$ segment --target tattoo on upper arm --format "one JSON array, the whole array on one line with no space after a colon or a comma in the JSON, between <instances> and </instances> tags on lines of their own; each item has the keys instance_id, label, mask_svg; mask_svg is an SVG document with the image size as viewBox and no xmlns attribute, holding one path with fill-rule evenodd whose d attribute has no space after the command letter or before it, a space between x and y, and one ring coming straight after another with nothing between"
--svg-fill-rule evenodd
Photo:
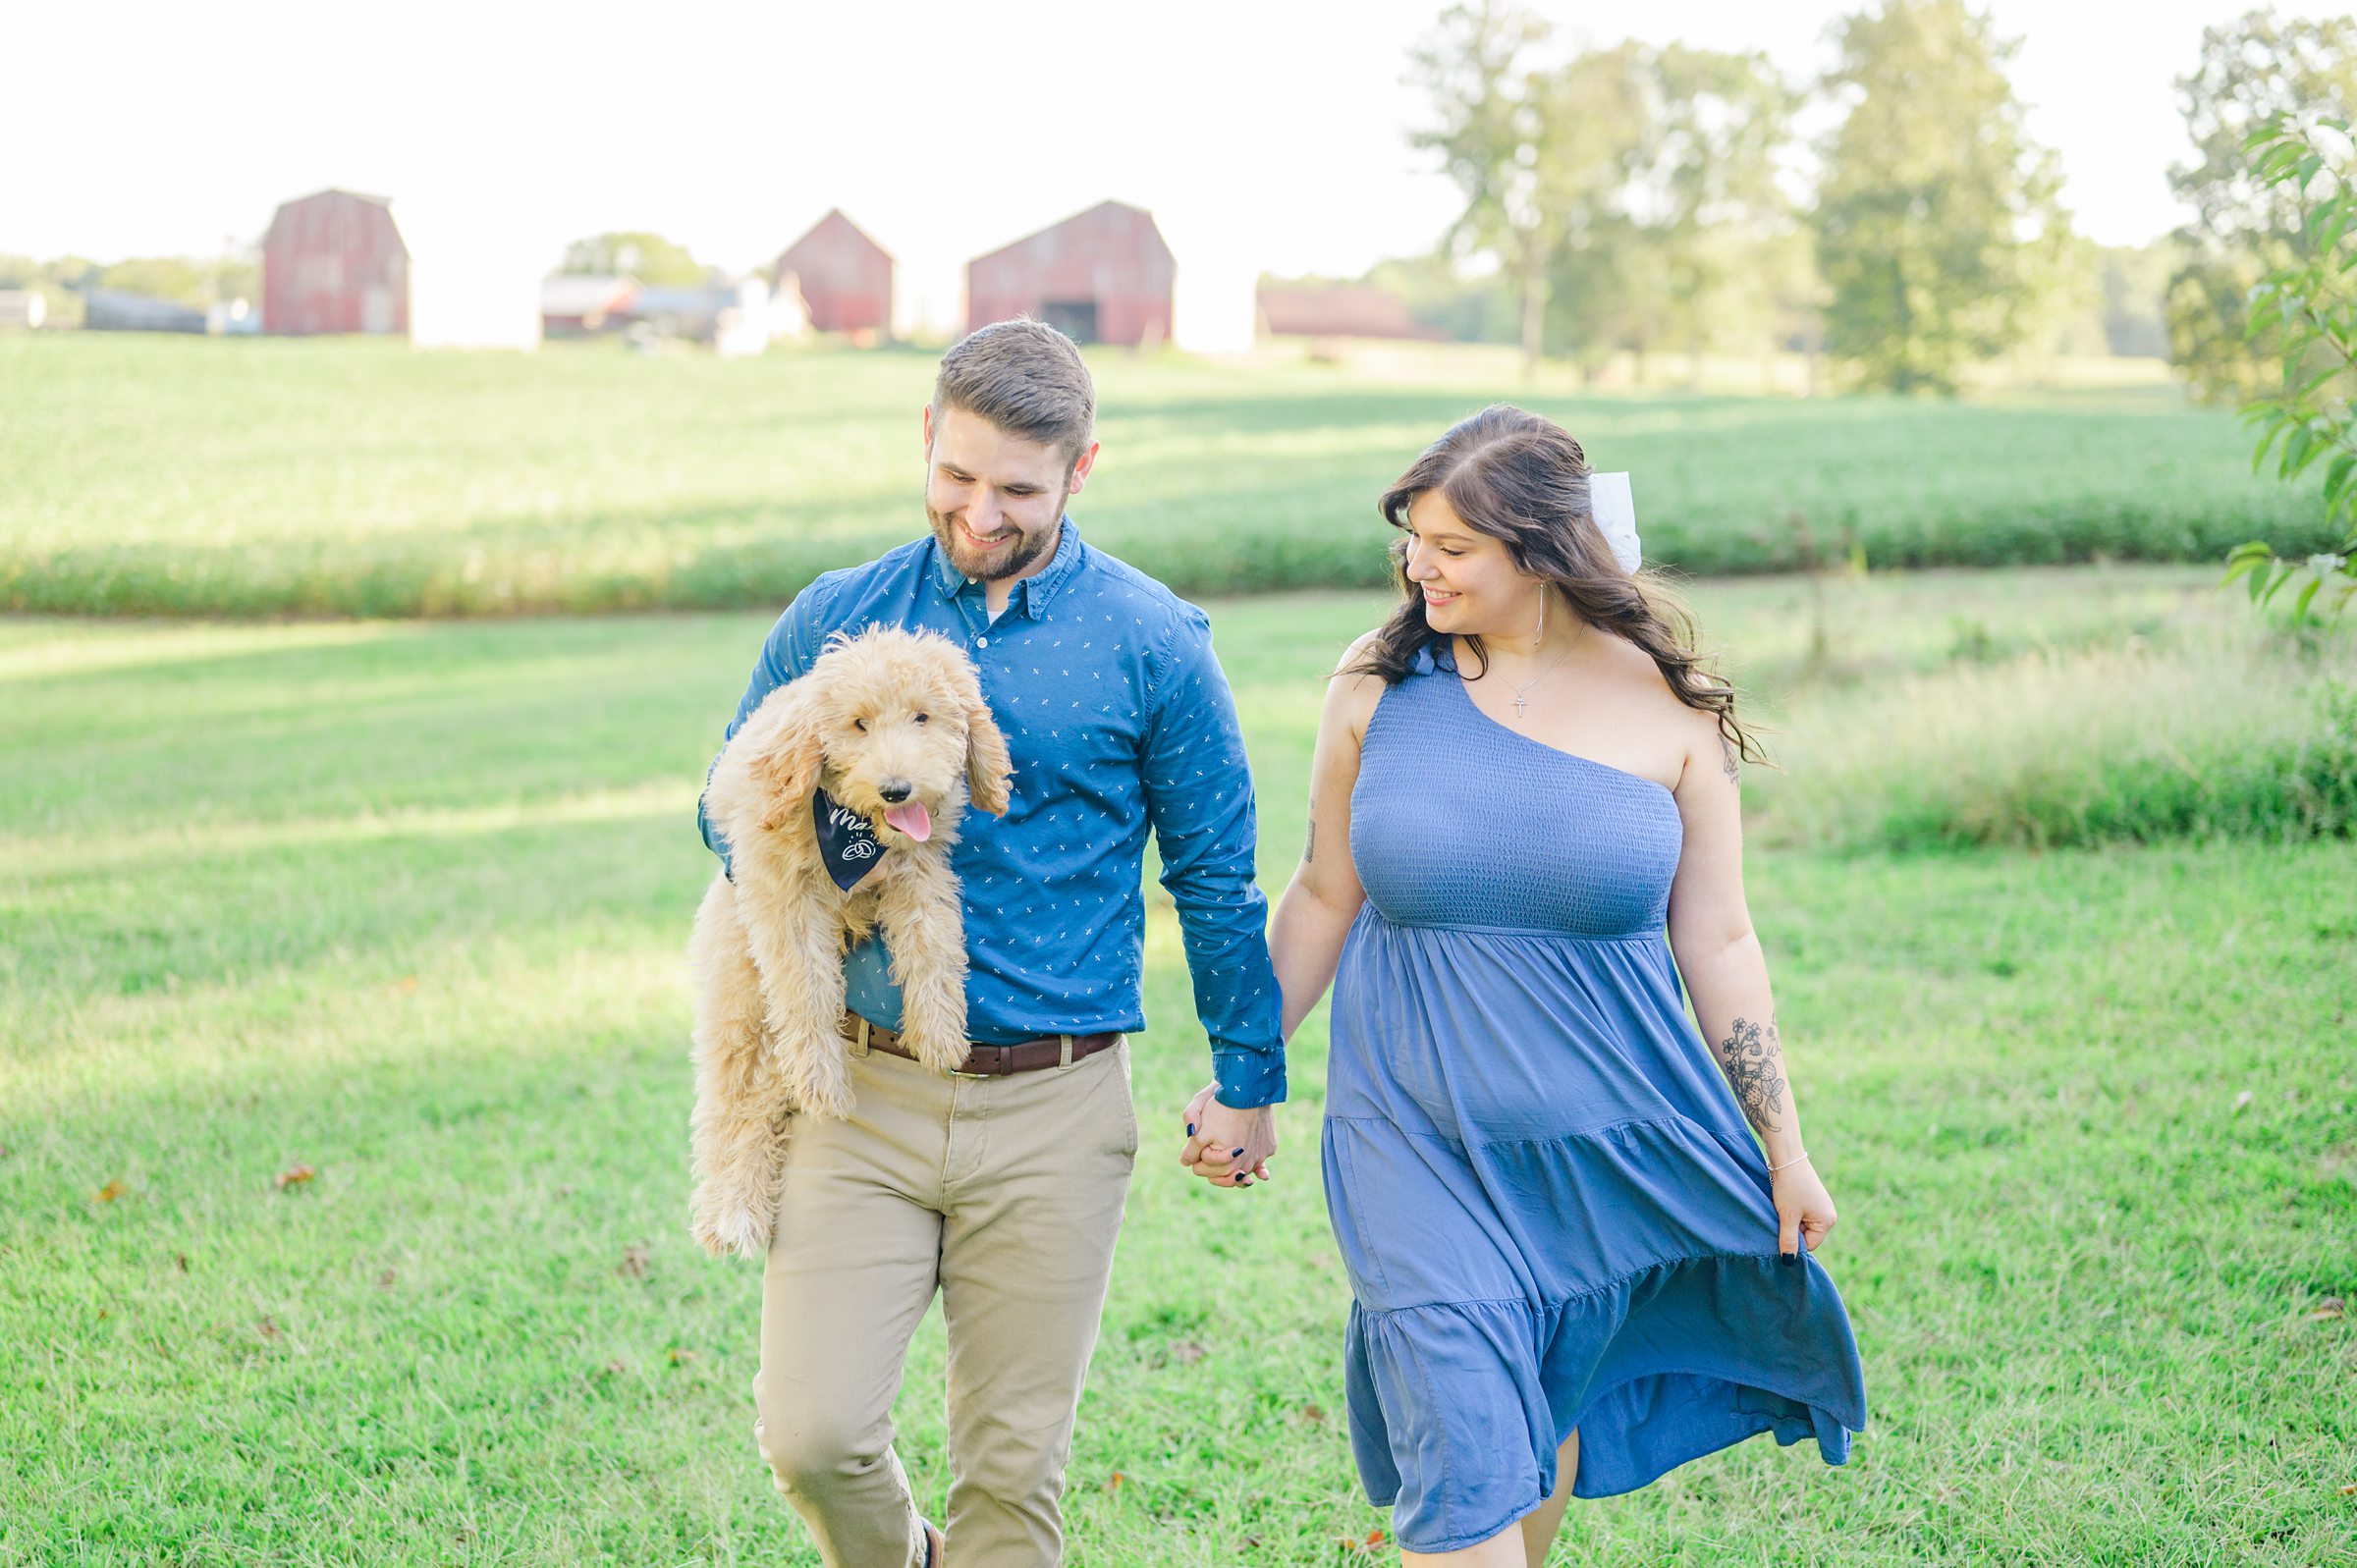
<instances>
[{"instance_id":1,"label":"tattoo on upper arm","mask_svg":"<svg viewBox=\"0 0 2357 1568\"><path fill-rule=\"evenodd\" d=\"M1303 858L1305 864L1314 863L1314 857L1316 831L1314 812L1308 819L1307 838Z\"/></svg>"},{"instance_id":2,"label":"tattoo on upper arm","mask_svg":"<svg viewBox=\"0 0 2357 1568\"><path fill-rule=\"evenodd\" d=\"M1774 1130L1783 1109L1786 1084L1778 1029L1773 1017L1763 1025L1739 1017L1734 1020L1729 1037L1719 1045L1718 1051L1724 1070L1745 1115L1755 1129L1763 1133Z\"/></svg>"},{"instance_id":3,"label":"tattoo on upper arm","mask_svg":"<svg viewBox=\"0 0 2357 1568\"><path fill-rule=\"evenodd\" d=\"M1723 732L1720 737L1724 770L1730 783L1738 783L1738 754L1733 744Z\"/></svg>"}]
</instances>

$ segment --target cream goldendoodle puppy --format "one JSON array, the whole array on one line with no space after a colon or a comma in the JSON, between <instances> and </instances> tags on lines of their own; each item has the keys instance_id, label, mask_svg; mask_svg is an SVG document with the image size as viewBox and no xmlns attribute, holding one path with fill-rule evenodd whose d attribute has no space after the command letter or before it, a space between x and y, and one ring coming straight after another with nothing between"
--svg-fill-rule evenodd
<instances>
[{"instance_id":1,"label":"cream goldendoodle puppy","mask_svg":"<svg viewBox=\"0 0 2357 1568\"><path fill-rule=\"evenodd\" d=\"M879 627L831 642L804 675L774 691L730 739L709 780L705 806L730 846L733 879L716 876L698 911L691 946L696 978L693 1231L709 1252L761 1256L772 1233L789 1113L841 1115L849 1107L842 955L880 923L890 932L893 977L904 993L903 1042L926 1064L952 1069L967 1055L964 943L959 886L948 859L966 801L997 816L1008 809L1011 758L968 658L944 636Z\"/></svg>"}]
</instances>

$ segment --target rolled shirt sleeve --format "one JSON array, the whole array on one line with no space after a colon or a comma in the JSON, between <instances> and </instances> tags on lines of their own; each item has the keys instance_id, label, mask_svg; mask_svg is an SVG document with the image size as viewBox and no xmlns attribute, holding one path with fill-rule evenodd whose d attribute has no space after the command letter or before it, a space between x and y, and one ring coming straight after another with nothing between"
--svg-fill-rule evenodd
<instances>
[{"instance_id":1,"label":"rolled shirt sleeve","mask_svg":"<svg viewBox=\"0 0 2357 1568\"><path fill-rule=\"evenodd\" d=\"M1190 606L1174 632L1152 693L1152 717L1144 750L1144 784L1148 815L1162 864L1160 881L1176 903L1198 1014L1210 1038L1221 1103L1239 1109L1282 1102L1287 1091L1279 991L1267 943L1267 903L1255 878L1256 813L1249 769L1232 693L1212 647L1208 619Z\"/></svg>"}]
</instances>

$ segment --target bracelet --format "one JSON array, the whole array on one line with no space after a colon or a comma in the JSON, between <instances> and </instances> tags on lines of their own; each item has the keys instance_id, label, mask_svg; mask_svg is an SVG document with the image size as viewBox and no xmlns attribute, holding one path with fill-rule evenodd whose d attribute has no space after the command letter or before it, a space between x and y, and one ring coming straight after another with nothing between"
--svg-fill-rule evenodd
<instances>
[{"instance_id":1,"label":"bracelet","mask_svg":"<svg viewBox=\"0 0 2357 1568\"><path fill-rule=\"evenodd\" d=\"M1807 1162L1809 1157L1805 1150L1802 1154L1780 1164L1769 1164L1767 1168L1769 1172L1773 1173L1799 1163Z\"/></svg>"}]
</instances>

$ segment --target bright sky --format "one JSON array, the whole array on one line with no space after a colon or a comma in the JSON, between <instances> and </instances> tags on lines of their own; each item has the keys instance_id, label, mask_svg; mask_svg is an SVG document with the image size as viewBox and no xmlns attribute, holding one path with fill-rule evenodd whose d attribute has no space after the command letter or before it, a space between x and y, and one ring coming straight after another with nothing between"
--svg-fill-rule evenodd
<instances>
[{"instance_id":1,"label":"bright sky","mask_svg":"<svg viewBox=\"0 0 2357 1568\"><path fill-rule=\"evenodd\" d=\"M1150 7L1091 0L536 6L411 0L399 5L224 3L199 8L127 0L94 20L78 6L16 7L8 23L0 121L0 250L44 256L205 253L259 238L277 202L330 185L390 195L535 270L554 263L568 239L608 229L655 229L712 261L746 269L772 257L830 206L840 205L900 259L904 325L956 325L963 260L1110 196L1152 209L1179 260L1179 323L1232 317L1258 271L1356 273L1380 257L1426 250L1456 208L1453 190L1406 141L1425 106L1405 79L1409 46L1436 19L1442 0L1354 0L1346 6L1218 0ZM2058 150L2081 230L2106 243L2142 243L2175 225L2165 170L2188 151L2171 83L2195 65L2202 28L2240 14L2249 0L2148 0L2125 27L2117 0L1993 0L2000 32L2023 39L2013 72L2036 136ZM1813 74L1827 63L1826 26L1846 7L1818 0L1652 0L1600 27L1597 8L1539 0L1570 35L1608 44L1624 35L1769 52L1788 73Z\"/></svg>"}]
</instances>

